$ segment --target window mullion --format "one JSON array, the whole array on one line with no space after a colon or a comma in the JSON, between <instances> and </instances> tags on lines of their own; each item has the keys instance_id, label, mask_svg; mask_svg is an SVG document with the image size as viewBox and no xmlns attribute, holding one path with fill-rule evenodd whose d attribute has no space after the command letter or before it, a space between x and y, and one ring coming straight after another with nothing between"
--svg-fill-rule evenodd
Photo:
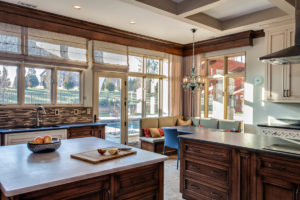
<instances>
[{"instance_id":1,"label":"window mullion","mask_svg":"<svg viewBox=\"0 0 300 200\"><path fill-rule=\"evenodd\" d=\"M52 72L53 72L52 75L52 84L51 84L53 88L52 89L52 104L57 105L57 70L55 67Z\"/></svg>"}]
</instances>

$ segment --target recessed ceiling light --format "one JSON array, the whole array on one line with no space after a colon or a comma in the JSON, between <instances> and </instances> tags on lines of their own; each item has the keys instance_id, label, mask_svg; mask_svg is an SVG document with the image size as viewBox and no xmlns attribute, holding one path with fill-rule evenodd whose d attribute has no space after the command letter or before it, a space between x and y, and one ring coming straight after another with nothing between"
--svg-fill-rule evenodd
<instances>
[{"instance_id":1,"label":"recessed ceiling light","mask_svg":"<svg viewBox=\"0 0 300 200\"><path fill-rule=\"evenodd\" d=\"M132 20L128 22L131 24L136 24L136 22Z\"/></svg>"},{"instance_id":2,"label":"recessed ceiling light","mask_svg":"<svg viewBox=\"0 0 300 200\"><path fill-rule=\"evenodd\" d=\"M81 9L81 6L77 5L74 5L73 8L79 10Z\"/></svg>"}]
</instances>

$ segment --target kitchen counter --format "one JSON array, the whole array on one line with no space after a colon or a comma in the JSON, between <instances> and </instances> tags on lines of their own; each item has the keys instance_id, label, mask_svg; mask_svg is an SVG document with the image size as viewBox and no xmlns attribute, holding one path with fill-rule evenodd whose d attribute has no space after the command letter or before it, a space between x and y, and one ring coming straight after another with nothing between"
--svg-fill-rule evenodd
<instances>
[{"instance_id":1,"label":"kitchen counter","mask_svg":"<svg viewBox=\"0 0 300 200\"><path fill-rule=\"evenodd\" d=\"M101 126L105 126L106 124L107 123L96 122L95 123L91 123L73 124L66 124L50 126L32 127L23 127L17 128L19 127L8 129L0 129L0 134L20 133L27 132L43 131L52 130L67 129L71 128L86 127Z\"/></svg>"},{"instance_id":2,"label":"kitchen counter","mask_svg":"<svg viewBox=\"0 0 300 200\"><path fill-rule=\"evenodd\" d=\"M201 199L250 199L254 200L269 199L281 199L290 200L299 199L300 179L300 145L277 137L243 133L221 132L211 130L188 127L179 127L178 131L182 133L194 133L188 134L180 135L180 190L183 194L183 198L188 200ZM274 148L272 150L263 149L264 147ZM293 153L285 152L288 150ZM291 150L292 146L295 151Z\"/></svg>"},{"instance_id":3,"label":"kitchen counter","mask_svg":"<svg viewBox=\"0 0 300 200\"><path fill-rule=\"evenodd\" d=\"M299 125L295 124L286 124L288 125L282 124L270 124L264 123L266 124L259 124L256 126L261 127L276 128L291 129L296 130L300 130L300 123Z\"/></svg>"},{"instance_id":4,"label":"kitchen counter","mask_svg":"<svg viewBox=\"0 0 300 200\"><path fill-rule=\"evenodd\" d=\"M72 158L69 155L111 146L123 147L126 145L121 145L93 137L89 137L87 138L74 139L66 140L62 140L62 146L55 152L43 154L34 154L29 151L24 143L23 145L4 146L0 147L0 180L2 193L7 197L9 197L41 190L52 187L89 179L96 177L103 176L123 171L158 163L163 163L168 157L161 155L135 148L132 148L137 151L137 154L97 164L92 164Z\"/></svg>"},{"instance_id":5,"label":"kitchen counter","mask_svg":"<svg viewBox=\"0 0 300 200\"><path fill-rule=\"evenodd\" d=\"M257 152L265 153L274 154L287 157L291 157L295 158L300 159L300 154L294 154L274 151L263 149L265 147L275 144L290 146L294 147L300 150L300 145L295 144L278 137L266 136L254 134L241 133L227 132L221 132L214 130L203 128L194 127L186 126L187 127L182 126L177 128L179 133L191 133L189 134L180 135L179 137L184 139L204 142L212 144L216 144L236 148L249 150Z\"/></svg>"}]
</instances>

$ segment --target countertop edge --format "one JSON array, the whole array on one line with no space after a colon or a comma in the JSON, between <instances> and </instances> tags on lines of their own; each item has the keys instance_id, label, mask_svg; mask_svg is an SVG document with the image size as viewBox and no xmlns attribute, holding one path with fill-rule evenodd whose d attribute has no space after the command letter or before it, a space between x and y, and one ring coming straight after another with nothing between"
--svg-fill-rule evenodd
<instances>
[{"instance_id":1,"label":"countertop edge","mask_svg":"<svg viewBox=\"0 0 300 200\"><path fill-rule=\"evenodd\" d=\"M95 173L83 175L51 182L29 187L7 191L6 191L3 186L1 182L0 184L1 190L3 194L7 197L11 197L16 196L22 194L28 193L45 189L51 187L53 187L70 183L87 179L94 178L101 176L104 176L110 174L116 173L121 171L128 170L149 165L158 163L163 162L169 158L166 155L162 158L160 158L129 166L119 167L121 168L116 169L103 171Z\"/></svg>"},{"instance_id":2,"label":"countertop edge","mask_svg":"<svg viewBox=\"0 0 300 200\"><path fill-rule=\"evenodd\" d=\"M186 137L183 135L179 136L179 138L182 138L188 140L203 142L205 143L219 145L227 147L230 147L238 149L247 150L258 153L263 153L275 155L285 157L296 159L299 159L300 161L300 155L286 153L282 152L282 153L280 152L263 149L257 149L248 147L240 146L229 144L222 143L218 142L209 141L200 139L196 138L198 139L187 137Z\"/></svg>"},{"instance_id":3,"label":"countertop edge","mask_svg":"<svg viewBox=\"0 0 300 200\"><path fill-rule=\"evenodd\" d=\"M35 128L25 129L27 128L21 129L15 129L17 130L9 129L0 129L0 134L13 134L17 133L32 132L42 131L57 130L81 127L87 127L102 126L106 126L107 124L108 123L103 123L97 122L99 123L95 122L97 123L91 123L73 124L64 124L56 125L52 127L45 127Z\"/></svg>"}]
</instances>

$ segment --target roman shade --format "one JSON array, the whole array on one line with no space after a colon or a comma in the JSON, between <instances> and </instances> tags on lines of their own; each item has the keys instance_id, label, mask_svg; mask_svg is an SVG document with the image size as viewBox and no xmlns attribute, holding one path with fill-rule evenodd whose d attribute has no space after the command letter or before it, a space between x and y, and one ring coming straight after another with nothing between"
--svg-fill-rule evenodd
<instances>
[{"instance_id":1,"label":"roman shade","mask_svg":"<svg viewBox=\"0 0 300 200\"><path fill-rule=\"evenodd\" d=\"M112 43L100 41L93 41L93 47L94 63L106 64L104 65L100 65L104 67L102 68L108 69L112 68L117 68L121 70L128 70L128 69L127 46Z\"/></svg>"},{"instance_id":2,"label":"roman shade","mask_svg":"<svg viewBox=\"0 0 300 200\"><path fill-rule=\"evenodd\" d=\"M16 53L21 54L21 36L22 28L19 26L4 23L0 23L0 52L12 53Z\"/></svg>"},{"instance_id":3,"label":"roman shade","mask_svg":"<svg viewBox=\"0 0 300 200\"><path fill-rule=\"evenodd\" d=\"M82 62L87 62L87 39L70 35L68 35L52 32L46 31L30 28L28 28L28 56L38 56L51 58L68 60Z\"/></svg>"},{"instance_id":4,"label":"roman shade","mask_svg":"<svg viewBox=\"0 0 300 200\"><path fill-rule=\"evenodd\" d=\"M154 57L168 59L168 54L163 52L156 51L145 49L134 47L128 47L128 51L129 55L138 55L148 57Z\"/></svg>"}]
</instances>

